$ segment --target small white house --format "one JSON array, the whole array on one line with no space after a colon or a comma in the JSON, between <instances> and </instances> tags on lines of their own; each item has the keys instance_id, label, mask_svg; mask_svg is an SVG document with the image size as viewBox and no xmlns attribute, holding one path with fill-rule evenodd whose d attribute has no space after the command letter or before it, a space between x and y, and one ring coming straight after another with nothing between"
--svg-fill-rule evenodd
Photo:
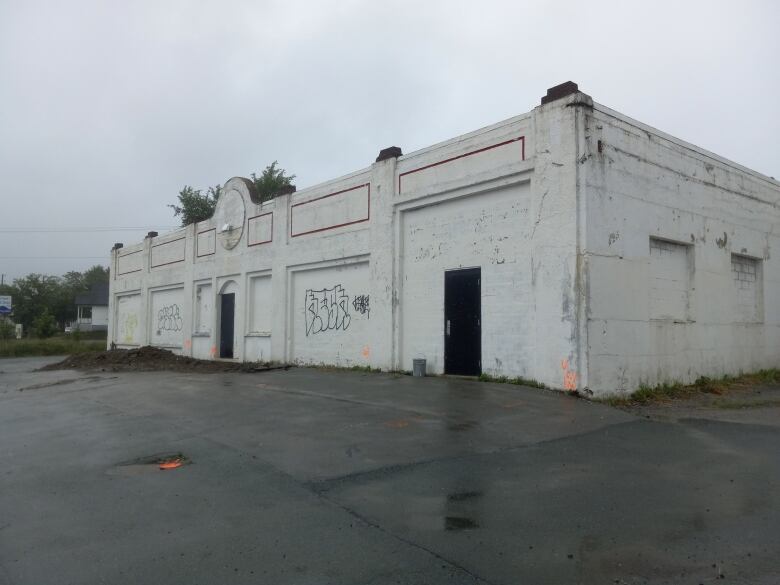
<instances>
[{"instance_id":1,"label":"small white house","mask_svg":"<svg viewBox=\"0 0 780 585\"><path fill-rule=\"evenodd\" d=\"M96 283L90 287L90 291L75 296L75 303L77 310L77 318L72 327L81 331L88 331L107 330L108 326L109 283Z\"/></svg>"},{"instance_id":2,"label":"small white house","mask_svg":"<svg viewBox=\"0 0 780 585\"><path fill-rule=\"evenodd\" d=\"M601 106L570 82L549 90L539 106L525 114L409 154L396 147L384 149L372 166L328 182L260 203L247 179L228 180L212 219L129 246L116 245L112 253L109 342L126 348L149 344L205 359L274 360L306 364L365 365L388 370L411 370L413 358L426 358L428 372L533 378L552 387L604 394L631 390L641 385L776 367L780 345L780 183Z\"/></svg>"}]
</instances>

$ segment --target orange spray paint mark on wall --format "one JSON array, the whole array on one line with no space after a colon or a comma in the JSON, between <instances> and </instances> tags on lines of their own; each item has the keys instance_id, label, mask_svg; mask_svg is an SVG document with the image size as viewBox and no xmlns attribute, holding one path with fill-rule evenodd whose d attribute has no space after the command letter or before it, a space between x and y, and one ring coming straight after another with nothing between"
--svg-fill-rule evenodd
<instances>
[{"instance_id":1,"label":"orange spray paint mark on wall","mask_svg":"<svg viewBox=\"0 0 780 585\"><path fill-rule=\"evenodd\" d=\"M370 347L368 346L364 346L361 352L362 356L367 359L369 358L370 354Z\"/></svg>"},{"instance_id":2,"label":"orange spray paint mark on wall","mask_svg":"<svg viewBox=\"0 0 780 585\"><path fill-rule=\"evenodd\" d=\"M217 351L217 350L216 346L212 346L210 349L210 353L209 351L211 358L216 357Z\"/></svg>"},{"instance_id":3,"label":"orange spray paint mark on wall","mask_svg":"<svg viewBox=\"0 0 780 585\"><path fill-rule=\"evenodd\" d=\"M568 359L563 359L561 362L561 368L563 371L563 389L570 391L575 391L577 388L577 373L569 369L569 363Z\"/></svg>"},{"instance_id":4,"label":"orange spray paint mark on wall","mask_svg":"<svg viewBox=\"0 0 780 585\"><path fill-rule=\"evenodd\" d=\"M192 344L191 340L190 339L186 339L184 342L184 348L188 350L191 348Z\"/></svg>"}]
</instances>

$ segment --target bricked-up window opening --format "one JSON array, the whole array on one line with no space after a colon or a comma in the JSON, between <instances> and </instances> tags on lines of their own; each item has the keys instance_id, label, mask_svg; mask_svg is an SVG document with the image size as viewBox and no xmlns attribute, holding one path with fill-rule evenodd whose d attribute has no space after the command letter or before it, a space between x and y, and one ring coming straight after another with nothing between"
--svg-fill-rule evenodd
<instances>
[{"instance_id":1,"label":"bricked-up window opening","mask_svg":"<svg viewBox=\"0 0 780 585\"><path fill-rule=\"evenodd\" d=\"M650 257L649 284L650 318L660 320L686 321L690 320L692 258L692 251L691 246L650 237Z\"/></svg>"},{"instance_id":2,"label":"bricked-up window opening","mask_svg":"<svg viewBox=\"0 0 780 585\"><path fill-rule=\"evenodd\" d=\"M753 258L732 254L731 259L731 269L733 282L736 294L736 305L735 318L736 322L753 323L763 321L762 284L762 273L760 260Z\"/></svg>"},{"instance_id":3,"label":"bricked-up window opening","mask_svg":"<svg viewBox=\"0 0 780 585\"><path fill-rule=\"evenodd\" d=\"M195 323L194 334L209 334L211 331L211 326L213 315L213 300L211 294L211 284L204 284L196 286L195 307Z\"/></svg>"}]
</instances>

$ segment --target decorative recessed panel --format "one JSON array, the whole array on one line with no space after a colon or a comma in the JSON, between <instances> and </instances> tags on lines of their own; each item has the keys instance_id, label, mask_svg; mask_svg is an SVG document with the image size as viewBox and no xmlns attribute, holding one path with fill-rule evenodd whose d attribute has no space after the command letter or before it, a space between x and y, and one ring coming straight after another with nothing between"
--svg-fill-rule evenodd
<instances>
[{"instance_id":1,"label":"decorative recessed panel","mask_svg":"<svg viewBox=\"0 0 780 585\"><path fill-rule=\"evenodd\" d=\"M118 276L121 276L141 271L143 267L142 263L143 257L142 249L130 252L126 252L117 256L116 268Z\"/></svg>"},{"instance_id":2,"label":"decorative recessed panel","mask_svg":"<svg viewBox=\"0 0 780 585\"><path fill-rule=\"evenodd\" d=\"M367 221L370 217L370 185L366 183L361 185L291 205L291 236L295 237L351 225Z\"/></svg>"},{"instance_id":3,"label":"decorative recessed panel","mask_svg":"<svg viewBox=\"0 0 780 585\"><path fill-rule=\"evenodd\" d=\"M273 212L268 212L248 219L247 226L247 246L254 246L271 242L273 238Z\"/></svg>"},{"instance_id":4,"label":"decorative recessed panel","mask_svg":"<svg viewBox=\"0 0 780 585\"><path fill-rule=\"evenodd\" d=\"M212 228L198 233L196 243L197 257L202 257L212 255L216 252L216 229Z\"/></svg>"},{"instance_id":5,"label":"decorative recessed panel","mask_svg":"<svg viewBox=\"0 0 780 585\"><path fill-rule=\"evenodd\" d=\"M471 176L525 160L525 136L520 136L429 164L406 172L399 175L399 194L424 192L434 185L461 180Z\"/></svg>"},{"instance_id":6,"label":"decorative recessed panel","mask_svg":"<svg viewBox=\"0 0 780 585\"><path fill-rule=\"evenodd\" d=\"M166 242L156 243L152 245L151 252L151 266L154 268L174 264L185 260L186 237L180 237Z\"/></svg>"}]
</instances>

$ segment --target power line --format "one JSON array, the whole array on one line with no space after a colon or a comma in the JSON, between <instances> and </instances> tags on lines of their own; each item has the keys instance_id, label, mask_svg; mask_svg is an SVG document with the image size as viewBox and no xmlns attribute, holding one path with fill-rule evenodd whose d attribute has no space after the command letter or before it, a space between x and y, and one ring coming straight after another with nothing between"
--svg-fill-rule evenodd
<instances>
[{"instance_id":1,"label":"power line","mask_svg":"<svg viewBox=\"0 0 780 585\"><path fill-rule=\"evenodd\" d=\"M36 259L43 260L68 259L109 259L109 254L101 256L0 256L0 260L21 260L19 259L28 260Z\"/></svg>"},{"instance_id":2,"label":"power line","mask_svg":"<svg viewBox=\"0 0 780 585\"><path fill-rule=\"evenodd\" d=\"M74 233L97 232L128 231L143 231L151 229L163 229L161 230L175 229L181 226L141 226L133 227L125 226L109 227L102 226L98 227L81 227L59 228L45 228L29 227L25 228L15 227L0 227L0 233Z\"/></svg>"}]
</instances>

